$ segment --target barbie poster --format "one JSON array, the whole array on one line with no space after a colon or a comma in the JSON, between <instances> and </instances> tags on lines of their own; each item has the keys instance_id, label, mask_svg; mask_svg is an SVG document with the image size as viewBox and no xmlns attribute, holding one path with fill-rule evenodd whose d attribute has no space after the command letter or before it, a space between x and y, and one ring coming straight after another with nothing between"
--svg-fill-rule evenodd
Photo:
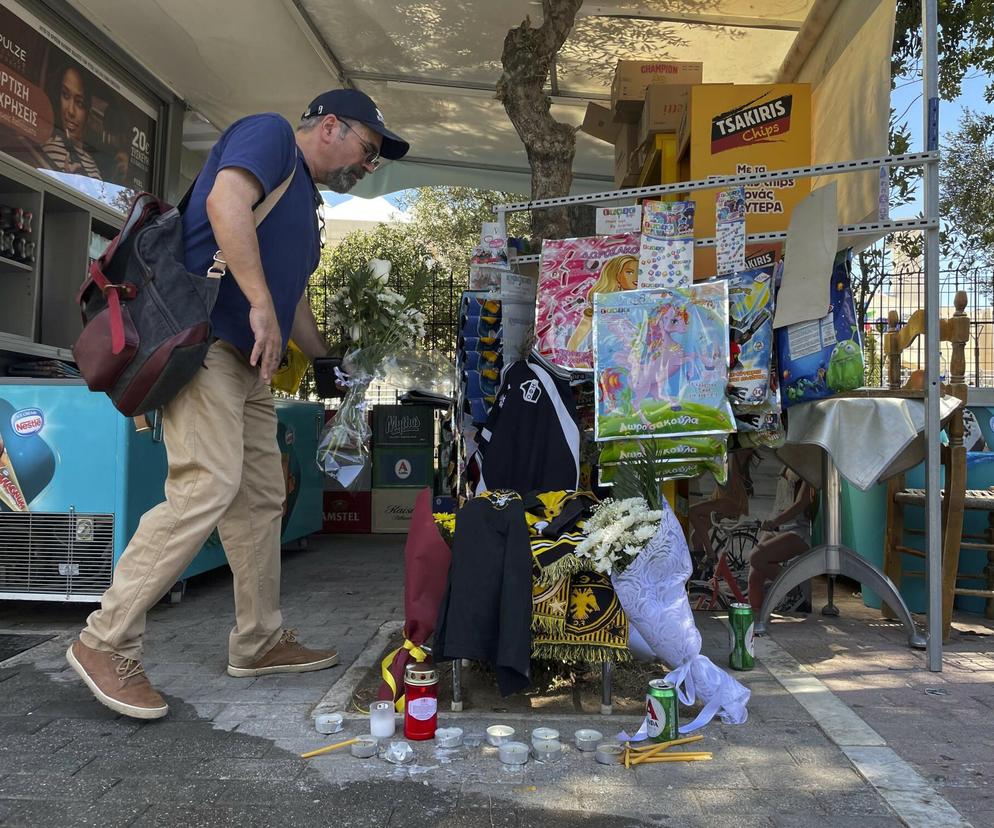
<instances>
[{"instance_id":1,"label":"barbie poster","mask_svg":"<svg viewBox=\"0 0 994 828\"><path fill-rule=\"evenodd\" d=\"M726 395L729 356L728 321L728 284L724 281L703 283L687 288L641 290L595 296L594 320L595 386L595 440L641 437L722 434L735 431L733 412Z\"/></svg>"},{"instance_id":2,"label":"barbie poster","mask_svg":"<svg viewBox=\"0 0 994 828\"><path fill-rule=\"evenodd\" d=\"M589 370L593 368L592 345L593 295L635 289L639 258L639 234L618 234L613 235L560 240L544 240L542 249L537 302L536 346L540 353L556 365L572 369Z\"/></svg>"}]
</instances>

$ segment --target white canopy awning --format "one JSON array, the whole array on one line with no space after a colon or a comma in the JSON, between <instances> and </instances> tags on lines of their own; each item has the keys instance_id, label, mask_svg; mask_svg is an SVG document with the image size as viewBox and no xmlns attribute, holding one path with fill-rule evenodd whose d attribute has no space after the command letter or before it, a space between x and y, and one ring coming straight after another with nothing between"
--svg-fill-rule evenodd
<instances>
[{"instance_id":1,"label":"white canopy awning","mask_svg":"<svg viewBox=\"0 0 994 828\"><path fill-rule=\"evenodd\" d=\"M451 184L529 192L530 174L523 147L494 93L505 34L529 15L540 21L542 4L536 0L408 2L393 0L168 0L124 3L113 0L71 0L72 4L220 130L242 115L276 110L294 122L315 93L350 82L376 99L390 126L412 143L409 159L388 165L357 187L356 194L371 196L419 185ZM579 126L587 100L606 100L617 59L702 60L705 82L809 81L815 85L815 163L885 154L889 103L889 67L895 0L683 0L677 2L585 3L558 58L550 90L555 118ZM611 146L579 132L574 170L574 192L587 192L611 188L613 159ZM876 208L876 184L843 181L842 220L859 220ZM195 125L186 139L190 150L208 146L203 129Z\"/></svg>"}]
</instances>

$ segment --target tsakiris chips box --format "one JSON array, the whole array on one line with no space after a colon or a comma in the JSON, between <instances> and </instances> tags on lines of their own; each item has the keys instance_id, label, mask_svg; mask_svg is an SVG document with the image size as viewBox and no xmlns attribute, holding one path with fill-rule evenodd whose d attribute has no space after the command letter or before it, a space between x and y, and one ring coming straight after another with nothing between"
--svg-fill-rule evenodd
<instances>
[{"instance_id":1,"label":"tsakiris chips box","mask_svg":"<svg viewBox=\"0 0 994 828\"><path fill-rule=\"evenodd\" d=\"M692 87L684 131L689 130L690 178L694 180L807 166L811 163L811 93L809 84L732 85L717 84ZM751 234L786 230L794 207L811 192L811 179L785 177L746 187L746 233ZM715 202L717 190L694 191L691 197L698 205L694 235L698 238L712 237L715 232ZM699 250L694 263L698 278L716 273L713 250Z\"/></svg>"}]
</instances>

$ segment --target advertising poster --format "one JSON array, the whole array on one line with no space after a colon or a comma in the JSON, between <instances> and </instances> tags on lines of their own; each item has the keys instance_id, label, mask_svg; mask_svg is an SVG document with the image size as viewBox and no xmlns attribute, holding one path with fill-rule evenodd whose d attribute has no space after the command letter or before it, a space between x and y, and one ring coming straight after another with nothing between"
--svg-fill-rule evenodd
<instances>
[{"instance_id":1,"label":"advertising poster","mask_svg":"<svg viewBox=\"0 0 994 828\"><path fill-rule=\"evenodd\" d=\"M593 368L592 345L593 295L636 288L640 246L638 234L615 234L615 235L543 241L538 289L536 330L537 350L553 364L566 368L588 370Z\"/></svg>"},{"instance_id":2,"label":"advertising poster","mask_svg":"<svg viewBox=\"0 0 994 828\"><path fill-rule=\"evenodd\" d=\"M156 121L156 108L127 89L94 62L21 7L6 0L0 7L0 150L55 177L93 197L124 210L132 191L151 189Z\"/></svg>"},{"instance_id":3,"label":"advertising poster","mask_svg":"<svg viewBox=\"0 0 994 828\"><path fill-rule=\"evenodd\" d=\"M698 284L686 289L650 289L596 295L594 316L595 388L595 440L641 437L720 434L734 431L734 416L726 394L729 355L728 282L720 281Z\"/></svg>"},{"instance_id":4,"label":"advertising poster","mask_svg":"<svg viewBox=\"0 0 994 828\"><path fill-rule=\"evenodd\" d=\"M638 288L661 288L689 287L693 281L694 253L694 225L695 203L691 201L646 201L644 208L638 280Z\"/></svg>"}]
</instances>

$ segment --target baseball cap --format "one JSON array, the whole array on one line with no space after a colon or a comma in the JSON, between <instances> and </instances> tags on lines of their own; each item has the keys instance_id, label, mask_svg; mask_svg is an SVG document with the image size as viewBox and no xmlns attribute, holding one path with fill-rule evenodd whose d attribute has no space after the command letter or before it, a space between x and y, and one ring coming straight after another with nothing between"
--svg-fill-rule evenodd
<instances>
[{"instance_id":1,"label":"baseball cap","mask_svg":"<svg viewBox=\"0 0 994 828\"><path fill-rule=\"evenodd\" d=\"M409 144L394 133L386 128L382 114L372 99L364 93L355 89L337 89L323 93L314 99L303 114L302 118L331 114L363 123L383 137L379 155L390 160L398 160L409 152Z\"/></svg>"}]
</instances>

